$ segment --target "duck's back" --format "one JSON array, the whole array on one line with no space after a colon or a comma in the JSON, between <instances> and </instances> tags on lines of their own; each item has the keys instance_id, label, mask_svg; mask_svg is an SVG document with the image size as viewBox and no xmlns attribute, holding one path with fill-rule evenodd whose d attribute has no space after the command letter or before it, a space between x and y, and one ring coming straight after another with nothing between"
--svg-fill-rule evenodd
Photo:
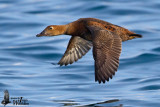
<instances>
[{"instance_id":1,"label":"duck's back","mask_svg":"<svg viewBox=\"0 0 160 107\"><path fill-rule=\"evenodd\" d=\"M119 36L121 37L122 41L130 40L131 39L136 38L133 36L129 36L136 33L129 31L129 30L117 25L115 25L111 23L98 19L94 18L81 18L79 19L75 22L83 23L87 25L88 26L93 26L91 25L96 26L103 28L107 30L115 33Z\"/></svg>"}]
</instances>

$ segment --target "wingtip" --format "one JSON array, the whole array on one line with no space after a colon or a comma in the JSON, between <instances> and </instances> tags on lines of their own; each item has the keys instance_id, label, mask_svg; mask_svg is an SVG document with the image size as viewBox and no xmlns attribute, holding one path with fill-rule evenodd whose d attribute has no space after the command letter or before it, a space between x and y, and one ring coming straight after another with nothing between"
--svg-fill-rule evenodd
<instances>
[{"instance_id":1,"label":"wingtip","mask_svg":"<svg viewBox=\"0 0 160 107\"><path fill-rule=\"evenodd\" d=\"M63 66L63 64L59 62L58 61L57 65L62 66Z\"/></svg>"},{"instance_id":2,"label":"wingtip","mask_svg":"<svg viewBox=\"0 0 160 107\"><path fill-rule=\"evenodd\" d=\"M98 82L99 84L103 83L104 84L107 82L109 82L109 78L104 80L99 80L95 79L95 82ZM111 80L113 78L112 76Z\"/></svg>"},{"instance_id":3,"label":"wingtip","mask_svg":"<svg viewBox=\"0 0 160 107\"><path fill-rule=\"evenodd\" d=\"M103 80L95 80L96 83L97 81L100 85L101 83L105 84L106 80L102 81Z\"/></svg>"}]
</instances>

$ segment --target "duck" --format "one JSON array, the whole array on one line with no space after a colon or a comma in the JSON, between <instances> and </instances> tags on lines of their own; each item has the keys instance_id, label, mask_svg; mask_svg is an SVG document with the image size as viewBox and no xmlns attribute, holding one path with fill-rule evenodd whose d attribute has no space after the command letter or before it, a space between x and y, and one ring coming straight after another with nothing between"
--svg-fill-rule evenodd
<instances>
[{"instance_id":1,"label":"duck","mask_svg":"<svg viewBox=\"0 0 160 107\"><path fill-rule=\"evenodd\" d=\"M36 35L36 37L40 37L45 36L49 37L53 36L64 35L70 35L71 37L68 44L67 48L63 56L57 64L61 66L64 65L66 66L75 62L83 56L93 47L93 52L92 50L94 61L95 77L95 81L99 83L104 83L113 77L119 66L119 58L121 53L122 47L122 42L136 38L142 38L142 34L137 34L123 27L95 18L80 18L80 19L64 25L50 25L45 28L42 32Z\"/></svg>"}]
</instances>

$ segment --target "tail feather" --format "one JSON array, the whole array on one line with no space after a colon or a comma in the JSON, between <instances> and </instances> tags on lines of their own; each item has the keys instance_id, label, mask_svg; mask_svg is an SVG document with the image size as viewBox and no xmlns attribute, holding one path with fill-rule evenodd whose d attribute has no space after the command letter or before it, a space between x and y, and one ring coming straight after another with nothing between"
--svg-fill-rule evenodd
<instances>
[{"instance_id":1,"label":"tail feather","mask_svg":"<svg viewBox=\"0 0 160 107\"><path fill-rule=\"evenodd\" d=\"M136 38L142 38L142 35L138 34L132 34L128 36Z\"/></svg>"}]
</instances>

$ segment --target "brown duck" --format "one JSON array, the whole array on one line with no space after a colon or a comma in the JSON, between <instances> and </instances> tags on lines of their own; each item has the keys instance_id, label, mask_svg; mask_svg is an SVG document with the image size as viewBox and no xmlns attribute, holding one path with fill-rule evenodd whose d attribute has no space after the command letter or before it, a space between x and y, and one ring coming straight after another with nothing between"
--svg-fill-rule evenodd
<instances>
[{"instance_id":1,"label":"brown duck","mask_svg":"<svg viewBox=\"0 0 160 107\"><path fill-rule=\"evenodd\" d=\"M110 77L112 80L112 76L114 75L118 68L119 64L119 58L121 53L122 41L125 41L130 40L135 38L139 38L143 37L139 34L136 34L124 28L110 23L105 21L94 18L80 18L78 20L68 24L64 25L52 25L48 26L39 34L37 34L37 37L46 36L66 35L70 35L72 36L68 44L68 46L64 54L64 55L58 63L60 66L65 65L71 64L79 59L87 53L91 48L93 45L93 57L95 61L95 81L101 82L105 83L106 79L108 82Z\"/></svg>"}]
</instances>

